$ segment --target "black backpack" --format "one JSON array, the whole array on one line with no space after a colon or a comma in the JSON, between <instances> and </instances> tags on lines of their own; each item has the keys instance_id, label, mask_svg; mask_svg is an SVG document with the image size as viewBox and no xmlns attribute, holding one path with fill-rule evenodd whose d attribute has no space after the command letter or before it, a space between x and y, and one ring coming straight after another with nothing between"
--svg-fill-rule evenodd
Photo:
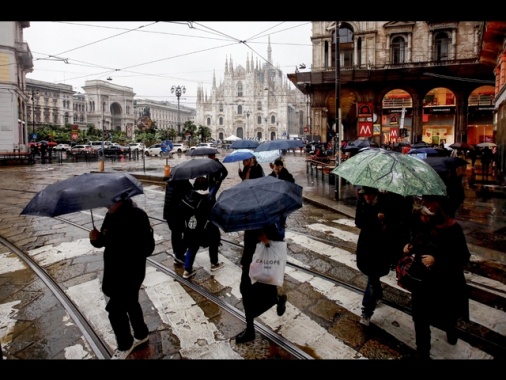
<instances>
[{"instance_id":1,"label":"black backpack","mask_svg":"<svg viewBox=\"0 0 506 380\"><path fill-rule=\"evenodd\" d=\"M155 244L154 231L150 223L148 216L143 210L141 218L145 220L142 221L142 231L140 231L140 239L142 250L142 254L146 257L150 256L154 252Z\"/></svg>"},{"instance_id":2,"label":"black backpack","mask_svg":"<svg viewBox=\"0 0 506 380\"><path fill-rule=\"evenodd\" d=\"M192 192L184 196L181 202L181 208L185 223L185 229L184 233L186 241L195 241L194 239L198 240L200 246L207 247L209 244L207 237L206 228L210 222L208 221L210 201L207 196L203 196L193 190Z\"/></svg>"}]
</instances>

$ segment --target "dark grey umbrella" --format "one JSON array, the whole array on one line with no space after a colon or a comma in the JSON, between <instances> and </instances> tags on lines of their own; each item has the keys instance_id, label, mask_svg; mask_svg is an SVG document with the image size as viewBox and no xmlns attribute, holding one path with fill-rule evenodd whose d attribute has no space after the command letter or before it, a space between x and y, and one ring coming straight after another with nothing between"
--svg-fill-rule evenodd
<instances>
[{"instance_id":1,"label":"dark grey umbrella","mask_svg":"<svg viewBox=\"0 0 506 380\"><path fill-rule=\"evenodd\" d=\"M363 148L378 147L378 146L379 145L374 142L372 142L367 139L359 139L351 142L346 145L343 149L344 152L350 152L354 151L357 152Z\"/></svg>"},{"instance_id":2,"label":"dark grey umbrella","mask_svg":"<svg viewBox=\"0 0 506 380\"><path fill-rule=\"evenodd\" d=\"M305 145L299 140L279 139L275 139L273 140L267 141L260 144L258 146L255 150L255 152L259 152L273 150L286 150L301 147Z\"/></svg>"},{"instance_id":3,"label":"dark grey umbrella","mask_svg":"<svg viewBox=\"0 0 506 380\"><path fill-rule=\"evenodd\" d=\"M202 176L206 176L210 174L213 174L219 171L223 168L223 164L213 159L205 158L200 159L194 159L188 160L174 166L172 169L169 179L169 181L175 180L179 180L192 179Z\"/></svg>"},{"instance_id":4,"label":"dark grey umbrella","mask_svg":"<svg viewBox=\"0 0 506 380\"><path fill-rule=\"evenodd\" d=\"M259 142L254 140L235 140L230 146L231 149L255 149L259 144Z\"/></svg>"},{"instance_id":5,"label":"dark grey umbrella","mask_svg":"<svg viewBox=\"0 0 506 380\"><path fill-rule=\"evenodd\" d=\"M241 183L223 191L219 196L211 212L210 220L226 232L250 230L262 228L280 220L280 217L285 217L292 212L302 207L303 203L302 196L302 187L297 184L275 178L272 176L265 176L260 178L244 180Z\"/></svg>"},{"instance_id":6,"label":"dark grey umbrella","mask_svg":"<svg viewBox=\"0 0 506 380\"><path fill-rule=\"evenodd\" d=\"M191 157L200 156L206 156L212 154L220 154L220 153L216 148L204 147L198 147L200 148L196 148L188 152L187 153L186 155Z\"/></svg>"},{"instance_id":7,"label":"dark grey umbrella","mask_svg":"<svg viewBox=\"0 0 506 380\"><path fill-rule=\"evenodd\" d=\"M130 197L143 193L143 188L141 182L131 175L127 173L107 173L87 173L69 178L50 185L36 194L22 211L20 215L29 215L55 217L56 216L99 207L107 207L114 203L113 198L120 196L125 194Z\"/></svg>"},{"instance_id":8,"label":"dark grey umbrella","mask_svg":"<svg viewBox=\"0 0 506 380\"><path fill-rule=\"evenodd\" d=\"M437 157L428 157L423 160L427 163L437 172L444 172L454 170L460 167L467 165L467 161L459 157L444 157L441 156Z\"/></svg>"}]
</instances>

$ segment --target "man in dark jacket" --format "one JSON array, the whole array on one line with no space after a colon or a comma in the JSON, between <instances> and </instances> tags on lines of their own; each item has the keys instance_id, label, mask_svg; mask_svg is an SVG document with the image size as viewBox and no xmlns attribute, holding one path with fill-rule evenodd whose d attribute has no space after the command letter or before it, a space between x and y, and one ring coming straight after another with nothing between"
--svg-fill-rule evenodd
<instances>
[{"instance_id":1,"label":"man in dark jacket","mask_svg":"<svg viewBox=\"0 0 506 380\"><path fill-rule=\"evenodd\" d=\"M138 208L125 192L112 199L113 204L109 206L100 231L95 228L89 233L90 243L97 248L105 247L104 254L104 266L102 284L102 292L110 298L106 306L106 310L117 341L117 349L111 359L125 359L135 347L148 341L149 331L143 317L143 312L138 300L140 288L145 277L146 267L146 254L142 244L142 239L129 238L150 230L151 226L147 215L144 210ZM134 336L130 333L133 328Z\"/></svg>"},{"instance_id":2,"label":"man in dark jacket","mask_svg":"<svg viewBox=\"0 0 506 380\"><path fill-rule=\"evenodd\" d=\"M362 186L357 204L355 220L356 226L361 229L357 243L356 251L357 267L368 279L362 302L362 314L360 323L366 326L369 326L371 318L377 305L377 303L381 301L383 294L380 277L385 276L389 272L397 247L388 235L388 224L392 222L392 215L393 209L389 209L386 194L380 193L378 189Z\"/></svg>"},{"instance_id":3,"label":"man in dark jacket","mask_svg":"<svg viewBox=\"0 0 506 380\"><path fill-rule=\"evenodd\" d=\"M284 166L282 159L279 158L274 161L275 162L270 164L272 171L269 175L281 180L284 180L295 184L295 180L293 176ZM285 237L286 223L286 217L280 217L278 229L282 239L286 238Z\"/></svg>"},{"instance_id":4,"label":"man in dark jacket","mask_svg":"<svg viewBox=\"0 0 506 380\"><path fill-rule=\"evenodd\" d=\"M184 195L190 192L193 188L189 180L178 180L174 181L169 178L166 187L164 206L163 213L163 218L167 221L169 229L171 230L171 242L175 263L182 265L184 264L186 247L183 241L184 227L184 219L181 214L181 201Z\"/></svg>"}]
</instances>

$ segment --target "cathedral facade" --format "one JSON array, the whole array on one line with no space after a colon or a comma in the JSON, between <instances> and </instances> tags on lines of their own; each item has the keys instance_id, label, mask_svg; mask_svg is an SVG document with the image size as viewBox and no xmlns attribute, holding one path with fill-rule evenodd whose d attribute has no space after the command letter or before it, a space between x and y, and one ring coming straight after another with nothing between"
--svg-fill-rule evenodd
<instances>
[{"instance_id":1,"label":"cathedral facade","mask_svg":"<svg viewBox=\"0 0 506 380\"><path fill-rule=\"evenodd\" d=\"M267 62L262 62L247 55L245 66L240 64L235 66L231 57L226 59L223 82L217 85L215 72L213 76L212 88L209 94L200 86L197 93L195 124L210 127L212 138L218 140L223 140L232 135L245 139L252 139L263 141L279 138L288 138L295 135L303 137L308 128L309 119L308 104L306 97L286 79L286 74L272 64L272 51L269 38L267 53Z\"/></svg>"}]
</instances>

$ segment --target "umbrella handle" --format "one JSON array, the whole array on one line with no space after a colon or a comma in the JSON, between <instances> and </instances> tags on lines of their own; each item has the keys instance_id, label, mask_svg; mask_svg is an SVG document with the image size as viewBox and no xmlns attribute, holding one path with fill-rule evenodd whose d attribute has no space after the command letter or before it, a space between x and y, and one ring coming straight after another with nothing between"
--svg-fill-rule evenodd
<instances>
[{"instance_id":1,"label":"umbrella handle","mask_svg":"<svg viewBox=\"0 0 506 380\"><path fill-rule=\"evenodd\" d=\"M95 228L93 214L93 212L91 208L90 211L91 215L92 223L93 228Z\"/></svg>"}]
</instances>

